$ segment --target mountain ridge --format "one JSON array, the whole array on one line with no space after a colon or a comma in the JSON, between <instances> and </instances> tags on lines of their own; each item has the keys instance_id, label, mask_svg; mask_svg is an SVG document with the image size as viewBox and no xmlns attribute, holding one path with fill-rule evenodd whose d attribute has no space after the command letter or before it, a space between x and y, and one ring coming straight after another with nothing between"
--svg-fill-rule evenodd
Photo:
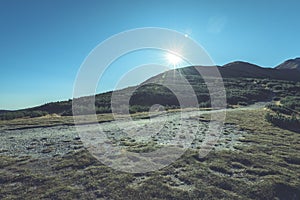
<instances>
[{"instance_id":1,"label":"mountain ridge","mask_svg":"<svg viewBox=\"0 0 300 200\"><path fill-rule=\"evenodd\" d=\"M220 74L221 72L222 77L227 78L247 77L250 78L266 78L280 80L296 81L300 81L300 71L295 71L295 69L285 68L281 68L279 71L278 68L267 68L246 62L240 61L235 61L222 66L219 68ZM280 65L284 66L285 64L283 63Z\"/></svg>"},{"instance_id":2,"label":"mountain ridge","mask_svg":"<svg viewBox=\"0 0 300 200\"><path fill-rule=\"evenodd\" d=\"M275 69L281 69L279 70L286 69L295 69L299 71L300 71L300 57L298 57L296 58L287 60L284 62L275 67Z\"/></svg>"},{"instance_id":3,"label":"mountain ridge","mask_svg":"<svg viewBox=\"0 0 300 200\"><path fill-rule=\"evenodd\" d=\"M272 91L266 90L263 85L267 85L270 82L279 81L300 82L300 71L293 68L265 68L243 61L236 61L220 66L191 66L175 69L181 75L176 78L178 78L182 75L187 79L189 83L193 88L202 107L210 107L210 102L207 87L203 79L199 73L199 70L205 70L209 72L213 67L217 67L223 79L227 91L227 102L231 105L242 103L243 104L250 104L259 101L271 98L275 94L271 95ZM143 86L143 84L152 83L159 85L165 81L166 77L174 83L176 87L180 88L182 86L174 81L174 70L170 70L152 77L144 81L142 84L135 86L118 90L113 93L118 95L121 103L124 103L123 98L128 94L130 90L135 90L130 100L131 104L130 105L134 108L132 112L148 111L149 105L160 104L172 108L178 106L178 102L170 90L153 85L147 86ZM72 100L65 101L53 102L30 108L13 111L0 111L0 119L6 119L6 114L8 119L24 117L36 117L48 114L72 115ZM110 92L96 94L96 100L95 104L97 113L111 113L111 101L112 91ZM256 81L250 82L245 79L260 79L261 85L256 85ZM89 97L79 97L82 101L82 110L84 110L84 102ZM280 65L283 66L288 62L286 61ZM86 114L91 114L89 110ZM288 83L292 85L294 83Z\"/></svg>"},{"instance_id":4,"label":"mountain ridge","mask_svg":"<svg viewBox=\"0 0 300 200\"><path fill-rule=\"evenodd\" d=\"M240 61L234 61L221 66L217 65L213 66L189 66L176 69L178 70L185 73L185 72L190 73L199 73L196 71L198 70L192 70L191 68L199 69L198 71L201 70L209 70L209 67L217 67L219 71L222 78L266 78L278 80L296 81L300 81L300 73L297 69L291 68L278 68L268 68L259 66L248 62ZM151 79L152 79L157 76L162 76L160 75L166 72L162 73L150 78ZM284 66L284 61L280 66Z\"/></svg>"}]
</instances>

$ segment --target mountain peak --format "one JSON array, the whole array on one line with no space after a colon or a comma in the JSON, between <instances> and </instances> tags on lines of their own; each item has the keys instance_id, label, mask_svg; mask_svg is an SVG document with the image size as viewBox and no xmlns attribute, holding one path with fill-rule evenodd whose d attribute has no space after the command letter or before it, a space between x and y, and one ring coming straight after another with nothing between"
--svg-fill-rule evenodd
<instances>
[{"instance_id":1,"label":"mountain peak","mask_svg":"<svg viewBox=\"0 0 300 200\"><path fill-rule=\"evenodd\" d=\"M252 64L248 62L240 61L233 61L235 62L231 62L225 65L222 66L225 67L240 67L238 68L243 67L259 67L259 66Z\"/></svg>"},{"instance_id":2,"label":"mountain peak","mask_svg":"<svg viewBox=\"0 0 300 200\"><path fill-rule=\"evenodd\" d=\"M298 58L290 59L275 67L277 69L296 69L300 71L300 57L296 57Z\"/></svg>"}]
</instances>

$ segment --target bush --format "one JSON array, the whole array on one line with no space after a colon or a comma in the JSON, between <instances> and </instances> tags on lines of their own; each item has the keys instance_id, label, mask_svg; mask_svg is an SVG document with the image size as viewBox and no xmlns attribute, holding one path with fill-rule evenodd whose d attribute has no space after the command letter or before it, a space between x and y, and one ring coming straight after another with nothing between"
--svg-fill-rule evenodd
<instances>
[{"instance_id":1,"label":"bush","mask_svg":"<svg viewBox=\"0 0 300 200\"><path fill-rule=\"evenodd\" d=\"M32 118L36 117L40 117L49 114L45 111L35 110L37 111L12 111L0 114L0 120L10 120L18 118L28 117Z\"/></svg>"},{"instance_id":2,"label":"bush","mask_svg":"<svg viewBox=\"0 0 300 200\"><path fill-rule=\"evenodd\" d=\"M49 114L47 112L43 111L31 111L33 112L29 112L29 114L28 114L30 118L39 117Z\"/></svg>"},{"instance_id":3,"label":"bush","mask_svg":"<svg viewBox=\"0 0 300 200\"><path fill-rule=\"evenodd\" d=\"M145 112L149 111L150 107L148 106L134 105L132 106L130 106L129 111L130 113Z\"/></svg>"},{"instance_id":4,"label":"bush","mask_svg":"<svg viewBox=\"0 0 300 200\"><path fill-rule=\"evenodd\" d=\"M107 113L111 113L111 109L110 106L105 106L103 107L96 107L96 114Z\"/></svg>"},{"instance_id":5,"label":"bush","mask_svg":"<svg viewBox=\"0 0 300 200\"><path fill-rule=\"evenodd\" d=\"M274 114L267 113L265 116L265 118L266 120L274 125L279 127L282 128L296 132L299 132L300 134L300 120L295 117L297 116L293 115L290 117L288 117L278 113L274 115Z\"/></svg>"},{"instance_id":6,"label":"bush","mask_svg":"<svg viewBox=\"0 0 300 200\"><path fill-rule=\"evenodd\" d=\"M290 115L294 112L288 109L283 107L283 106L272 104L268 104L266 107L271 110L277 113L286 114L286 115Z\"/></svg>"},{"instance_id":7,"label":"bush","mask_svg":"<svg viewBox=\"0 0 300 200\"><path fill-rule=\"evenodd\" d=\"M238 105L243 106L247 106L249 104L246 102L238 102Z\"/></svg>"},{"instance_id":8,"label":"bush","mask_svg":"<svg viewBox=\"0 0 300 200\"><path fill-rule=\"evenodd\" d=\"M300 112L300 110L298 110L300 107L300 97L298 96L288 96L281 100L281 102L284 106L285 107L286 107L293 110Z\"/></svg>"}]
</instances>

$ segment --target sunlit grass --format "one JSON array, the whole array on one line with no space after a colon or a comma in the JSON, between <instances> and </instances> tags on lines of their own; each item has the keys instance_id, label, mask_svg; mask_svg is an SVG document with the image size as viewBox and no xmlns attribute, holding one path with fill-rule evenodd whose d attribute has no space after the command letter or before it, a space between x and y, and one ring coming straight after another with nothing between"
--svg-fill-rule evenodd
<instances>
[{"instance_id":1,"label":"sunlit grass","mask_svg":"<svg viewBox=\"0 0 300 200\"><path fill-rule=\"evenodd\" d=\"M172 164L158 171L142 174L132 174L116 171L102 164L84 149L72 152L61 157L55 157L44 160L31 158L31 156L20 158L1 155L1 165L0 180L1 184L0 199L12 199L16 198L33 199L111 199L223 199L294 199L299 197L300 177L299 151L300 147L300 134L274 127L264 120L265 109L257 110L228 111L226 122L236 124L239 129L244 130L248 133L241 140L242 144L236 145L235 150L224 150L212 151L206 158L199 158L197 150L189 150L180 158ZM138 151L143 151L142 148L150 148L149 145L144 146L133 141L125 145ZM209 114L202 117L209 119Z\"/></svg>"}]
</instances>

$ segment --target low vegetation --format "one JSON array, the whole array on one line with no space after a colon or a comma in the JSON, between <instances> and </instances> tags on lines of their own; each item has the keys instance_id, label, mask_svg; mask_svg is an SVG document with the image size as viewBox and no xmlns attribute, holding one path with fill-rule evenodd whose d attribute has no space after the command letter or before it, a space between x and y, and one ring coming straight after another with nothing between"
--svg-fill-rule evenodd
<instances>
[{"instance_id":1,"label":"low vegetation","mask_svg":"<svg viewBox=\"0 0 300 200\"><path fill-rule=\"evenodd\" d=\"M274 125L282 128L300 133L300 89L299 84L289 85L291 84L284 84L280 85L278 82L277 84L273 84L272 87L277 89L278 90L275 98L273 99L277 100L267 105L266 108L270 111L266 114L265 118L266 120Z\"/></svg>"},{"instance_id":2,"label":"low vegetation","mask_svg":"<svg viewBox=\"0 0 300 200\"><path fill-rule=\"evenodd\" d=\"M232 110L227 112L226 124L235 124L236 128L247 132L231 150L214 150L203 158L199 158L197 151L190 149L179 159L170 165L158 171L146 173L132 174L117 171L106 166L97 160L85 149L74 150L62 156L56 156L40 159L29 156L17 157L1 154L0 199L126 199L247 199L267 200L280 199L288 199L295 200L300 198L300 158L298 153L300 149L300 134L276 127L264 120L267 110L260 109L258 110ZM154 144L142 144L132 140L122 145L134 152L144 152L151 151L158 147ZM202 120L211 118L208 114L201 116Z\"/></svg>"},{"instance_id":3,"label":"low vegetation","mask_svg":"<svg viewBox=\"0 0 300 200\"><path fill-rule=\"evenodd\" d=\"M278 99L282 99L282 103L287 107L293 109L299 109L298 101L299 103L300 89L300 83L298 82L263 79L251 78L224 78L224 83L226 91L227 102L229 107L235 105L246 106L261 101L269 101ZM129 104L130 102L129 113L135 113L149 111L150 107L155 104L161 104L166 110L175 109L180 107L177 97L167 88L161 85L152 83L150 84L146 84L140 87L137 87L130 99ZM67 101L57 102L47 104L33 108L15 111L11 111L0 113L0 120L9 120L17 118L30 118L44 116L50 114L57 114L63 116L72 116L72 100ZM189 82L195 92L199 103L199 107L206 108L211 107L210 103L210 99L207 87L199 75L185 74L185 77ZM112 92L96 95L95 103L96 113L98 114L111 113L111 98ZM86 106L86 102L89 97L80 98L80 102L76 107L77 113L92 114L95 112ZM115 93L122 99L128 92L126 88ZM123 109L126 109L124 102L120 102L117 107L121 114ZM187 95L182 94L183 98L188 98ZM158 83L162 77L158 77ZM293 99L293 95L298 97ZM273 108L277 110L281 108ZM288 96L290 98L284 98ZM194 105L189 106L194 107Z\"/></svg>"}]
</instances>

